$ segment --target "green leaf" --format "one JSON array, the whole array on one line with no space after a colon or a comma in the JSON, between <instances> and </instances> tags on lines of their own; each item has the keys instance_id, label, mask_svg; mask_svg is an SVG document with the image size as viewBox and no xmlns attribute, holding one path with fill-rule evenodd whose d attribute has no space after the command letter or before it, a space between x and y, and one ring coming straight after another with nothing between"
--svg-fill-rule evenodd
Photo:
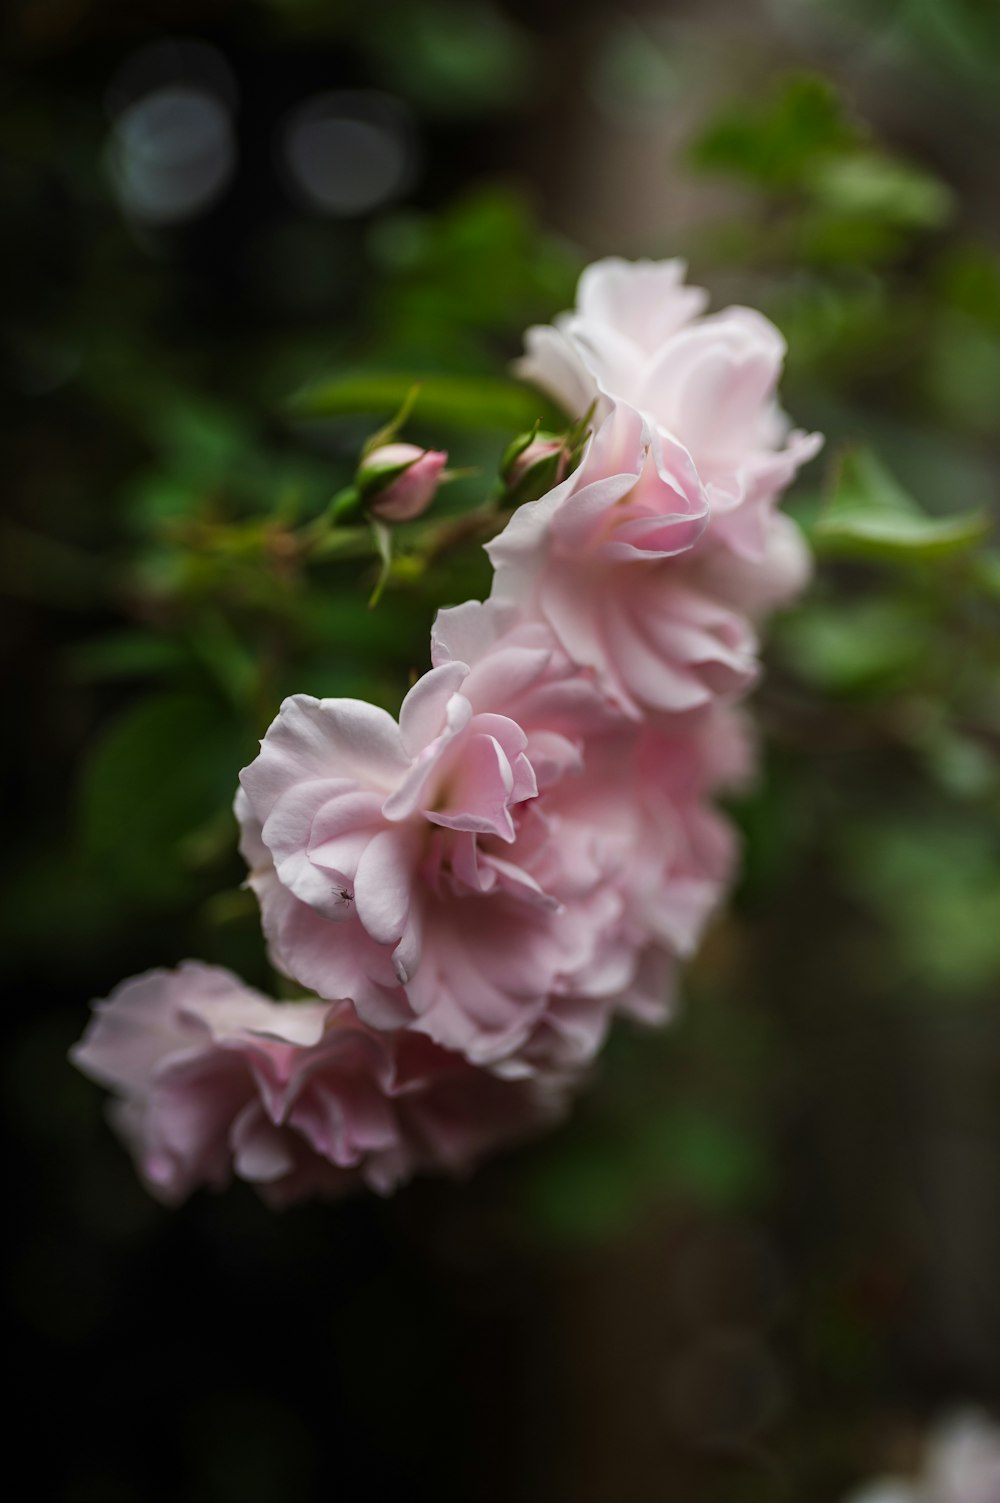
<instances>
[{"instance_id":1,"label":"green leaf","mask_svg":"<svg viewBox=\"0 0 1000 1503\"><path fill-rule=\"evenodd\" d=\"M389 26L377 7L372 8L369 44L381 54L380 61L396 89L435 114L476 114L512 105L524 99L531 88L537 57L524 30L497 5L484 0L425 0L418 6L397 6Z\"/></svg>"},{"instance_id":2,"label":"green leaf","mask_svg":"<svg viewBox=\"0 0 1000 1503\"><path fill-rule=\"evenodd\" d=\"M378 577L368 602L370 610L377 606L390 576L393 562L393 536L392 529L379 519L372 517L370 526L381 563Z\"/></svg>"},{"instance_id":3,"label":"green leaf","mask_svg":"<svg viewBox=\"0 0 1000 1503\"><path fill-rule=\"evenodd\" d=\"M608 1241L637 1220L643 1206L643 1188L620 1144L608 1139L604 1141L568 1138L564 1143L549 1147L532 1165L523 1182L524 1210L533 1228L547 1240L569 1244Z\"/></svg>"},{"instance_id":4,"label":"green leaf","mask_svg":"<svg viewBox=\"0 0 1000 1503\"><path fill-rule=\"evenodd\" d=\"M206 696L180 692L154 695L133 704L108 726L84 766L80 790L79 831L85 850L114 888L153 905L183 902L194 881L183 843L229 806L239 771L254 748L244 728L220 703Z\"/></svg>"},{"instance_id":5,"label":"green leaf","mask_svg":"<svg viewBox=\"0 0 1000 1503\"><path fill-rule=\"evenodd\" d=\"M711 1209L732 1210L759 1199L769 1184L766 1153L743 1128L707 1104L693 1101L659 1109L653 1105L624 1122L593 1121L563 1135L537 1155L523 1181L525 1211L535 1230L548 1240L567 1243L598 1243L610 1240L640 1222L652 1207L679 1196Z\"/></svg>"},{"instance_id":6,"label":"green leaf","mask_svg":"<svg viewBox=\"0 0 1000 1503\"><path fill-rule=\"evenodd\" d=\"M942 518L928 517L871 452L860 448L844 454L828 505L813 533L813 542L824 552L837 555L865 557L905 563L937 559L975 546L988 532L991 520L983 511Z\"/></svg>"},{"instance_id":7,"label":"green leaf","mask_svg":"<svg viewBox=\"0 0 1000 1503\"><path fill-rule=\"evenodd\" d=\"M702 1103L679 1103L655 1116L646 1124L641 1144L646 1169L653 1183L663 1182L676 1193L687 1193L704 1205L730 1210L762 1195L768 1182L768 1165L763 1147L740 1126Z\"/></svg>"},{"instance_id":8,"label":"green leaf","mask_svg":"<svg viewBox=\"0 0 1000 1503\"><path fill-rule=\"evenodd\" d=\"M172 473L196 485L217 485L224 482L234 467L238 466L252 446L253 433L243 414L202 396L195 399L185 393L159 405L146 416L146 425L152 438Z\"/></svg>"},{"instance_id":9,"label":"green leaf","mask_svg":"<svg viewBox=\"0 0 1000 1503\"><path fill-rule=\"evenodd\" d=\"M69 670L76 679L90 682L134 678L144 678L176 670L190 660L184 646L171 638L140 630L124 630L86 641L71 649L68 658Z\"/></svg>"},{"instance_id":10,"label":"green leaf","mask_svg":"<svg viewBox=\"0 0 1000 1503\"><path fill-rule=\"evenodd\" d=\"M818 163L808 185L810 193L827 208L839 214L921 228L935 228L947 222L952 213L954 197L945 184L921 169L873 151L862 151Z\"/></svg>"},{"instance_id":11,"label":"green leaf","mask_svg":"<svg viewBox=\"0 0 1000 1503\"><path fill-rule=\"evenodd\" d=\"M1000 957L1000 869L995 828L983 818L960 818L947 806L936 814L923 813L919 819L898 810L885 817L869 817L863 824L849 825L841 832L836 853L853 897L862 899L886 926L893 941L891 950L881 941L870 958L881 979L890 977L926 992L938 992L949 1004L980 992L985 999L993 998ZM907 1006L912 1002L912 990L907 990Z\"/></svg>"},{"instance_id":12,"label":"green leaf","mask_svg":"<svg viewBox=\"0 0 1000 1503\"><path fill-rule=\"evenodd\" d=\"M710 125L695 144L692 153L693 164L702 171L730 174L775 187L790 187L806 183L819 161L854 147L859 141L859 130L846 117L834 87L825 79L814 75L796 75L783 80L776 91L760 103L730 107Z\"/></svg>"},{"instance_id":13,"label":"green leaf","mask_svg":"<svg viewBox=\"0 0 1000 1503\"><path fill-rule=\"evenodd\" d=\"M318 418L396 410L405 402L415 385L420 387L413 409L424 423L467 428L486 428L504 431L527 428L538 418L545 402L526 388L500 378L477 375L460 376L364 373L337 377L310 385L290 400L292 416Z\"/></svg>"},{"instance_id":14,"label":"green leaf","mask_svg":"<svg viewBox=\"0 0 1000 1503\"><path fill-rule=\"evenodd\" d=\"M786 657L802 677L829 692L851 695L882 691L894 683L904 682L928 660L928 623L902 602L884 597L854 601L849 607L842 600L836 607L815 606L797 611L778 624L776 636Z\"/></svg>"},{"instance_id":15,"label":"green leaf","mask_svg":"<svg viewBox=\"0 0 1000 1503\"><path fill-rule=\"evenodd\" d=\"M932 272L935 288L949 308L964 315L975 324L994 333L1000 332L1000 256L993 249L973 242L958 245L946 251Z\"/></svg>"},{"instance_id":16,"label":"green leaf","mask_svg":"<svg viewBox=\"0 0 1000 1503\"><path fill-rule=\"evenodd\" d=\"M259 678L259 666L255 656L238 635L224 611L209 611L197 621L191 637L192 652L202 662L231 703L238 709L252 705L258 686Z\"/></svg>"},{"instance_id":17,"label":"green leaf","mask_svg":"<svg viewBox=\"0 0 1000 1503\"><path fill-rule=\"evenodd\" d=\"M414 385L407 394L398 410L391 419L372 434L366 441L362 449L362 459L366 459L375 450L394 441L410 416L419 395L419 386Z\"/></svg>"}]
</instances>

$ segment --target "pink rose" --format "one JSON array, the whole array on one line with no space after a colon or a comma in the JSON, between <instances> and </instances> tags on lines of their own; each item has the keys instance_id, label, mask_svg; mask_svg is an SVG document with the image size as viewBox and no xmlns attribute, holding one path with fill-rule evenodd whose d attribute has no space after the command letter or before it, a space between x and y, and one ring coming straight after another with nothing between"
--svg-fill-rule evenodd
<instances>
[{"instance_id":1,"label":"pink rose","mask_svg":"<svg viewBox=\"0 0 1000 1503\"><path fill-rule=\"evenodd\" d=\"M274 963L322 996L351 995L361 1015L374 1027L413 1027L501 1073L580 1064L594 1054L614 1010L629 1009L652 944L675 955L689 952L729 870L729 839L704 803L712 757L701 743L703 721L679 719L673 734L655 742L647 731L614 714L586 678L575 673L544 624L521 622L503 606L487 605L442 613L435 650L440 663L405 701L398 728L384 713L346 701L290 700L263 743L261 756L245 773L236 809ZM508 753L501 817L477 813L477 767L487 762L475 739L502 725ZM448 639L475 659L472 667L446 657ZM480 707L491 703L524 716L526 726ZM364 723L375 733L357 756ZM514 751L526 765L518 776L511 765Z\"/></svg>"},{"instance_id":2,"label":"pink rose","mask_svg":"<svg viewBox=\"0 0 1000 1503\"><path fill-rule=\"evenodd\" d=\"M609 707L586 677L575 672L544 624L523 620L513 606L473 602L439 613L432 636L433 661L441 664L457 653L472 665L462 691L477 705L481 697L517 717L525 732L541 790L538 800L523 809L515 852L543 889L568 907L599 892L606 910L601 966L589 972L590 990L579 984L553 997L518 1055L541 1069L554 1061L577 1064L596 1053L614 1013L622 1010L651 1022L666 1017L677 959L692 953L730 878L736 852L730 829L707 801L713 792L744 783L755 759L747 725L737 709L717 703L658 725L635 725Z\"/></svg>"},{"instance_id":3,"label":"pink rose","mask_svg":"<svg viewBox=\"0 0 1000 1503\"><path fill-rule=\"evenodd\" d=\"M792 430L775 397L786 349L779 331L757 311L737 306L705 317L706 293L683 285L684 265L680 261L630 263L613 257L590 265L581 276L576 310L558 317L555 326L529 329L519 372L579 418L596 399L598 421L617 402L631 405L686 448L705 487L712 514L711 545L722 544L758 562L764 557L775 501L800 466L820 449L821 437Z\"/></svg>"},{"instance_id":4,"label":"pink rose","mask_svg":"<svg viewBox=\"0 0 1000 1503\"><path fill-rule=\"evenodd\" d=\"M199 1186L223 1187L233 1174L252 1183L271 1204L284 1205L314 1193L338 1194L364 1184L384 1195L420 1171L462 1172L488 1151L555 1120L568 1103L566 1081L504 1082L478 1071L417 1033L376 1034L360 1021L349 1003L273 1002L248 988L228 971L189 962L173 972L154 971L124 982L106 1001L96 1004L94 1018L72 1057L80 1069L114 1091L113 1124L134 1153L140 1171L152 1191L168 1203L178 1203Z\"/></svg>"},{"instance_id":5,"label":"pink rose","mask_svg":"<svg viewBox=\"0 0 1000 1503\"><path fill-rule=\"evenodd\" d=\"M516 717L526 734L528 754L539 773L540 798L522 811L522 826L540 820L565 827L569 810L579 834L581 850L570 853L561 839L548 838L543 860L530 865L544 887L567 899L566 880L557 870L564 867L578 883L589 866L581 848L618 847L618 870L642 901L661 906L638 925L644 934L655 934L670 904L663 905L664 883L641 872L643 852L649 852L662 873L676 874L678 850L716 848L705 864L695 858L692 866L710 871L711 904L729 869L729 834L708 835L708 826L722 827L721 819L706 803L710 795L744 786L752 774L756 755L749 722L738 708L717 700L688 713L635 724L606 703L587 677L576 672L544 623L525 620L513 606L491 600L471 603L439 612L432 631L432 658L440 666L459 655L470 665L462 690L474 706L487 701ZM690 953L698 936L673 931L668 942L680 954ZM592 879L606 881L612 868L606 863ZM526 843L522 836L514 848L522 853Z\"/></svg>"},{"instance_id":6,"label":"pink rose","mask_svg":"<svg viewBox=\"0 0 1000 1503\"><path fill-rule=\"evenodd\" d=\"M716 695L744 691L756 674L756 640L745 616L699 585L694 564L709 514L705 492L684 449L627 406L616 406L606 417L573 475L541 499L520 508L487 550L496 570L491 598L545 622L571 663L591 677L610 701L635 719L649 712L679 712L705 705Z\"/></svg>"},{"instance_id":7,"label":"pink rose","mask_svg":"<svg viewBox=\"0 0 1000 1503\"><path fill-rule=\"evenodd\" d=\"M541 792L569 771L580 771L586 742L620 727L625 717L600 690L593 677L579 670L544 621L523 615L516 605L491 599L485 602L471 601L439 611L432 628L431 655L435 667L458 661L469 666L462 692L476 712L490 708L515 720L526 735L526 751Z\"/></svg>"},{"instance_id":8,"label":"pink rose","mask_svg":"<svg viewBox=\"0 0 1000 1503\"><path fill-rule=\"evenodd\" d=\"M709 297L702 289L684 286L686 267L682 260L628 262L620 258L608 258L589 265L581 275L577 292L577 308L557 316L554 326L532 326L525 335L526 353L516 366L521 377L544 390L572 417L581 418L593 401L605 395L629 401L626 388L632 389L650 356L705 310Z\"/></svg>"},{"instance_id":9,"label":"pink rose","mask_svg":"<svg viewBox=\"0 0 1000 1503\"><path fill-rule=\"evenodd\" d=\"M732 746L707 746L709 735L727 740L733 731L711 716L682 719L670 736L626 726L586 744L583 767L554 786L525 814L520 857L545 890L558 896L567 909L584 902L602 923L603 937L592 967L569 990L554 995L518 1051L518 1063L536 1069L573 1068L593 1058L616 1014L625 1014L647 1023L663 1023L671 1009L678 961L692 955L730 880L735 860L735 843L728 823L707 803L706 791L731 770Z\"/></svg>"},{"instance_id":10,"label":"pink rose","mask_svg":"<svg viewBox=\"0 0 1000 1503\"><path fill-rule=\"evenodd\" d=\"M358 488L368 502L369 510L383 521L398 522L413 520L427 510L437 491L448 455L443 451L424 450L409 443L389 443L376 449L367 455L358 472Z\"/></svg>"},{"instance_id":11,"label":"pink rose","mask_svg":"<svg viewBox=\"0 0 1000 1503\"><path fill-rule=\"evenodd\" d=\"M525 810L536 797L537 783L521 727L505 716L475 710L461 691L470 670L462 663L447 663L425 675L405 699L398 726L385 712L352 700L287 700L253 764L244 771L237 813L272 955L278 967L324 997L351 995L362 1017L377 1028L413 1025L478 1062L498 1062L514 1053L556 992L572 990L575 977L598 977L606 898L599 892L569 907L541 887L520 855L536 856L533 841L522 839ZM550 776L576 758L568 739L546 742Z\"/></svg>"}]
</instances>

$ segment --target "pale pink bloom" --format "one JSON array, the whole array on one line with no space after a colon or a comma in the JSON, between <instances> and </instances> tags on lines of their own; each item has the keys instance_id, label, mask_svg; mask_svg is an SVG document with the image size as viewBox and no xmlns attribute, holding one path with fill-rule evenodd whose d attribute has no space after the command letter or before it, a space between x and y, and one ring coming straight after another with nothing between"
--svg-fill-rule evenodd
<instances>
[{"instance_id":1,"label":"pale pink bloom","mask_svg":"<svg viewBox=\"0 0 1000 1503\"><path fill-rule=\"evenodd\" d=\"M983 1413L972 1410L958 1413L940 1423L929 1439L918 1476L907 1478L886 1476L870 1482L851 1494L846 1503L1000 1503L1000 1427Z\"/></svg>"},{"instance_id":2,"label":"pale pink bloom","mask_svg":"<svg viewBox=\"0 0 1000 1503\"><path fill-rule=\"evenodd\" d=\"M791 429L775 398L786 347L780 333L764 316L748 308L734 307L702 317L707 298L702 290L683 286L684 264L678 261L630 263L613 257L590 265L581 276L576 309L559 317L554 326L529 329L519 373L559 402L572 417L581 417L595 401L598 422L616 402L631 405L687 449L705 487L712 514L711 545L722 544L756 561L764 558L775 502L801 465L819 450L821 438Z\"/></svg>"},{"instance_id":3,"label":"pale pink bloom","mask_svg":"<svg viewBox=\"0 0 1000 1503\"><path fill-rule=\"evenodd\" d=\"M439 613L432 635L432 656L439 665L457 653L472 665L462 689L475 706L482 698L515 716L524 729L542 794L522 812L514 854L545 890L567 906L597 892L605 906L604 966L587 979L601 984L554 995L517 1057L542 1068L548 1062L577 1063L595 1054L616 1011L659 1022L669 1010L677 959L692 953L731 876L735 854L732 832L707 801L711 793L745 784L755 760L748 725L738 709L716 702L697 712L637 726L611 710L584 675L575 672L545 625L522 618L512 605L473 602Z\"/></svg>"},{"instance_id":4,"label":"pale pink bloom","mask_svg":"<svg viewBox=\"0 0 1000 1503\"><path fill-rule=\"evenodd\" d=\"M395 442L381 446L367 455L359 470L358 483L362 492L368 499L369 510L385 522L401 522L415 519L429 507L438 489L448 455L443 451L424 450L412 444Z\"/></svg>"},{"instance_id":5,"label":"pale pink bloom","mask_svg":"<svg viewBox=\"0 0 1000 1503\"><path fill-rule=\"evenodd\" d=\"M585 743L620 728L625 717L601 691L594 677L574 664L544 620L527 616L514 604L491 599L484 602L470 601L438 612L431 631L431 660L436 668L457 660L470 668L461 690L476 712L492 709L515 720L526 736L526 749L540 792L568 772L582 769Z\"/></svg>"},{"instance_id":6,"label":"pale pink bloom","mask_svg":"<svg viewBox=\"0 0 1000 1503\"><path fill-rule=\"evenodd\" d=\"M686 561L691 584L747 616L753 623L759 623L777 609L794 600L808 585L812 571L812 557L801 531L791 518L776 511L770 521L760 557L753 560L724 546L713 546L710 532L704 545Z\"/></svg>"},{"instance_id":7,"label":"pale pink bloom","mask_svg":"<svg viewBox=\"0 0 1000 1503\"><path fill-rule=\"evenodd\" d=\"M279 968L325 998L351 995L362 1017L378 1028L411 1024L478 1062L494 1063L512 1056L557 994L603 985L605 931L614 918L608 894L596 890L570 905L543 889L521 858L522 847L534 859L534 845L520 840L523 811L536 796L537 782L522 729L506 716L476 711L461 691L470 670L462 663L446 663L427 674L405 699L398 726L386 713L356 700L288 700L264 740L259 758L243 773L237 813L272 955ZM570 740L559 736L544 741L548 777L580 759Z\"/></svg>"},{"instance_id":8,"label":"pale pink bloom","mask_svg":"<svg viewBox=\"0 0 1000 1503\"><path fill-rule=\"evenodd\" d=\"M116 1093L112 1118L154 1194L175 1204L200 1186L222 1187L234 1175L252 1183L271 1204L286 1204L314 1193L337 1194L363 1184L385 1195L417 1172L466 1171L486 1152L555 1120L567 1103L567 1084L560 1081L504 1082L483 1073L414 1032L377 1033L363 1025L349 1003L274 1002L253 991L228 971L189 962L172 972L154 971L122 983L108 1000L96 1004L94 1018L72 1057L80 1069Z\"/></svg>"},{"instance_id":9,"label":"pale pink bloom","mask_svg":"<svg viewBox=\"0 0 1000 1503\"><path fill-rule=\"evenodd\" d=\"M503 532L486 547L496 570L491 599L515 607L523 616L543 620L572 664L592 679L606 697L624 713L638 719L650 712L680 712L706 705L717 695L744 692L756 674L756 640L747 618L701 584L697 573L704 566L699 544L710 513L705 492L684 449L627 406L615 406L595 433L576 472L545 496L516 510Z\"/></svg>"},{"instance_id":10,"label":"pale pink bloom","mask_svg":"<svg viewBox=\"0 0 1000 1503\"><path fill-rule=\"evenodd\" d=\"M941 1423L931 1441L926 1460L926 1492L933 1503L1000 1503L1000 1427L983 1413L968 1411L953 1416Z\"/></svg>"},{"instance_id":11,"label":"pale pink bloom","mask_svg":"<svg viewBox=\"0 0 1000 1503\"><path fill-rule=\"evenodd\" d=\"M572 418L582 417L592 403L605 395L629 401L626 388L634 389L645 365L677 332L698 317L708 305L708 294L701 289L683 285L687 266L679 259L656 262L605 258L586 267L579 280L576 309L557 316L554 325L530 327L525 336L526 353L516 365L519 375L547 392Z\"/></svg>"},{"instance_id":12,"label":"pale pink bloom","mask_svg":"<svg viewBox=\"0 0 1000 1503\"><path fill-rule=\"evenodd\" d=\"M648 727L636 732L628 727L587 743L583 772L554 786L531 814L537 822L532 832L526 827L522 842L537 841L536 859L524 858L541 885L568 904L578 895L601 892L607 905L603 984L589 994L581 987L565 998L555 998L520 1051L520 1058L537 1067L572 1066L594 1055L615 1015L624 1014L646 1023L663 1023L673 1008L677 963L693 954L731 879L737 850L730 824L707 802L707 792L741 773L747 756L741 729L721 713L679 718L669 733Z\"/></svg>"},{"instance_id":13,"label":"pale pink bloom","mask_svg":"<svg viewBox=\"0 0 1000 1503\"><path fill-rule=\"evenodd\" d=\"M442 613L435 635L437 666L396 723L372 709L366 720L386 742L355 759L346 750L360 713L353 701L290 701L265 740L259 760L245 772L237 807L244 851L275 964L321 995L350 994L365 1020L379 1027L410 1026L502 1073L581 1063L593 1055L615 1010L651 1011L635 1000L653 974L650 947L661 946L670 961L690 952L729 872L729 834L705 804L720 750L733 742L718 716L679 717L668 736L616 716L585 676L577 674L543 623L522 621L510 608L489 603ZM503 822L472 818L474 782L460 771L469 751L463 740L494 724L518 725L519 740L504 732L532 771L519 798L512 787ZM415 703L429 703L446 688L462 705L426 717L410 750L420 770L420 797L413 794L415 774L387 751L411 725ZM438 774L442 717L451 723L448 778ZM474 665L448 659L449 643L466 650Z\"/></svg>"}]
</instances>

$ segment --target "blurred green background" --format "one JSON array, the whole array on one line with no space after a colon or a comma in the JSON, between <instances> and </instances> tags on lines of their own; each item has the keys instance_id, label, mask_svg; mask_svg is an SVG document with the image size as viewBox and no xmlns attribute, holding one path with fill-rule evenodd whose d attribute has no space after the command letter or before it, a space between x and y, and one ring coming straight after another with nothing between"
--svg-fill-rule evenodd
<instances>
[{"instance_id":1,"label":"blurred green background","mask_svg":"<svg viewBox=\"0 0 1000 1503\"><path fill-rule=\"evenodd\" d=\"M989 530L1000 474L1000 8L990 0L710 0L617 5L551 0L338 4L333 0L10 0L3 17L0 285L6 493L0 571L9 761L1 931L9 994L2 1099L11 1132L6 1288L15 1324L11 1353L35 1495L65 1503L426 1499L834 1503L860 1476L906 1462L922 1423L942 1406L1000 1400L1000 560ZM91 999L134 971L196 955L272 986L228 813L236 776L286 691L363 695L392 708L426 661L426 629L437 606L486 589L485 564L460 519L491 491L504 445L541 407L506 374L524 328L570 304L579 267L600 253L685 256L716 300L761 306L788 336L787 409L829 441L790 501L819 555L810 597L775 625L760 693L763 774L734 811L747 845L740 891L689 973L679 1020L658 1037L620 1031L570 1125L458 1187L421 1182L388 1204L364 1200L271 1216L244 1186L169 1214L148 1201L103 1121L100 1094L65 1063ZM421 379L409 433L477 471L443 493L433 548L406 540L377 611L365 608L379 566L367 547L302 541L352 471L360 443Z\"/></svg>"}]
</instances>

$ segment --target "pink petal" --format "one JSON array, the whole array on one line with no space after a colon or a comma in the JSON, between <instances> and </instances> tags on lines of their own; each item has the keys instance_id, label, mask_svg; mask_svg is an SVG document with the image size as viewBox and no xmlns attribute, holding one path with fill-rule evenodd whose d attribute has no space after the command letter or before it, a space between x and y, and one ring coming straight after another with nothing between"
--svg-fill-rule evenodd
<instances>
[{"instance_id":1,"label":"pink petal","mask_svg":"<svg viewBox=\"0 0 1000 1503\"><path fill-rule=\"evenodd\" d=\"M394 945L399 941L405 928L410 905L415 863L418 851L413 832L405 830L389 829L383 831L368 842L357 868L354 890L354 900L358 918L369 935L379 944Z\"/></svg>"},{"instance_id":2,"label":"pink petal","mask_svg":"<svg viewBox=\"0 0 1000 1503\"><path fill-rule=\"evenodd\" d=\"M399 717L399 728L402 744L408 756L414 758L446 729L448 704L452 697L460 690L469 670L465 662L451 661L431 669L421 677L404 698Z\"/></svg>"},{"instance_id":3,"label":"pink petal","mask_svg":"<svg viewBox=\"0 0 1000 1503\"><path fill-rule=\"evenodd\" d=\"M408 763L396 722L385 711L364 702L350 699L319 700L301 694L286 700L263 740L259 757L239 777L258 819L265 822L278 798L294 785L324 779L348 779L389 791L405 773Z\"/></svg>"}]
</instances>

